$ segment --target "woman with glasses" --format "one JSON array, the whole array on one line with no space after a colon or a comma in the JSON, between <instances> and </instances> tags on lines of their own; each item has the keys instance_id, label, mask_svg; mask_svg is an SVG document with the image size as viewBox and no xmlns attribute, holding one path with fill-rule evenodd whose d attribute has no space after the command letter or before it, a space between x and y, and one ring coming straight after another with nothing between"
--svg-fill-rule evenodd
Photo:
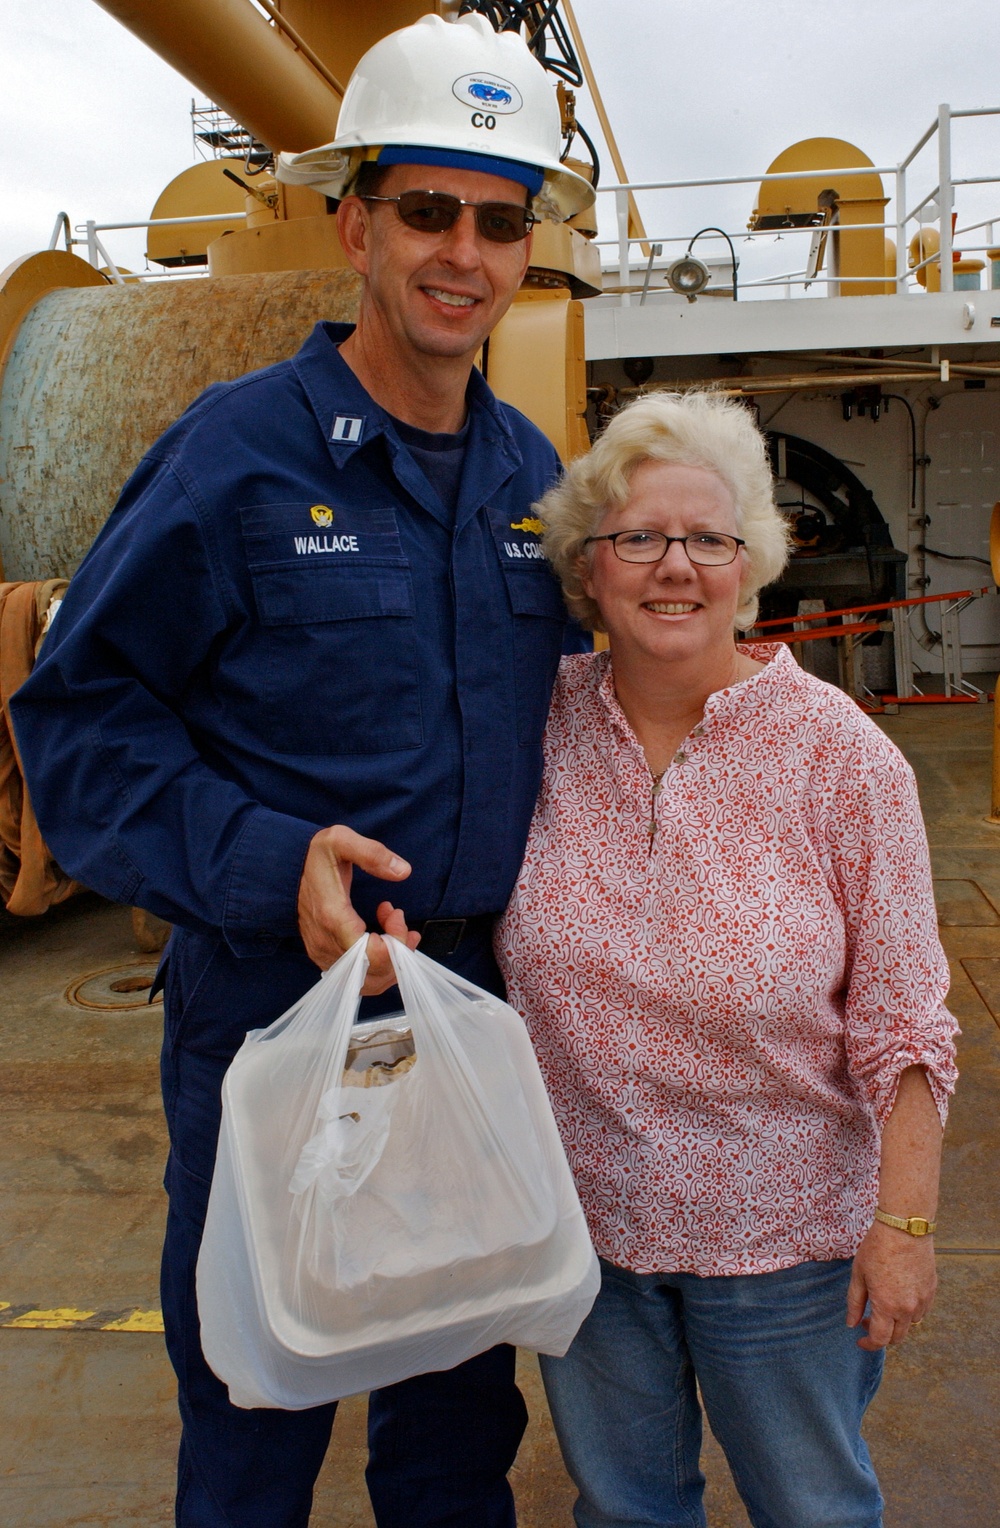
<instances>
[{"instance_id":1,"label":"woman with glasses","mask_svg":"<svg viewBox=\"0 0 1000 1528\"><path fill-rule=\"evenodd\" d=\"M578 1489L577 1528L704 1525L700 1395L755 1528L879 1528L883 1501L859 1427L880 1380L885 1345L902 1341L930 1307L935 1289L933 1241L941 1131L955 1072L946 962L938 942L925 838L912 774L898 751L846 695L800 670L785 645L735 641L755 620L758 590L782 571L788 550L760 432L742 406L711 395L655 395L628 406L539 505L546 545L576 619L608 634L610 651L563 659L547 728L544 777L523 868L496 942L512 1002L526 1015L603 1268L602 1293L566 1358L542 1360L545 1383L564 1456Z\"/></svg>"}]
</instances>

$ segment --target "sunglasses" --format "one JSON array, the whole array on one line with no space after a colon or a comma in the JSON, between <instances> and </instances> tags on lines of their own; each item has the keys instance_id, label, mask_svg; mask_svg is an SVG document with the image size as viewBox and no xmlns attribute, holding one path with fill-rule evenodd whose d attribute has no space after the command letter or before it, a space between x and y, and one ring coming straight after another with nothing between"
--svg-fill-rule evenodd
<instances>
[{"instance_id":1,"label":"sunglasses","mask_svg":"<svg viewBox=\"0 0 1000 1528\"><path fill-rule=\"evenodd\" d=\"M502 244L514 243L523 240L539 220L526 207L502 202L467 202L449 194L414 190L395 197L371 195L361 197L363 201L395 204L400 219L409 227L435 236L450 230L460 218L463 208L469 207L474 210L477 232L487 241Z\"/></svg>"}]
</instances>

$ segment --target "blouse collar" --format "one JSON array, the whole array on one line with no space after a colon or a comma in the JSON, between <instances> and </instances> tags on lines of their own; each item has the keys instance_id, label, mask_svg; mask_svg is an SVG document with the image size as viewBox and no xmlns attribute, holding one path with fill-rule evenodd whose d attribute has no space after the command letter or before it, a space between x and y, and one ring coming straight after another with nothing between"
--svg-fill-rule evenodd
<instances>
[{"instance_id":1,"label":"blouse collar","mask_svg":"<svg viewBox=\"0 0 1000 1528\"><path fill-rule=\"evenodd\" d=\"M802 672L785 643L746 642L737 644L737 651L766 665L748 677L711 694L706 701L703 721L699 727L747 709L757 710L778 703L795 689ZM612 725L635 747L639 746L633 731L622 710L615 691L610 651L603 651L595 656L597 693Z\"/></svg>"}]
</instances>

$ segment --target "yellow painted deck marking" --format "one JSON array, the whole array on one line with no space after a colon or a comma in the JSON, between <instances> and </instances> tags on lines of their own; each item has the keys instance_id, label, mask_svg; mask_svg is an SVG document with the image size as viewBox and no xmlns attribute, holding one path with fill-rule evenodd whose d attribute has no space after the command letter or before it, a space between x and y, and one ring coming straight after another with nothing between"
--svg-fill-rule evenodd
<instances>
[{"instance_id":1,"label":"yellow painted deck marking","mask_svg":"<svg viewBox=\"0 0 1000 1528\"><path fill-rule=\"evenodd\" d=\"M15 1318L0 1324L11 1328L56 1330L63 1329L71 1329L80 1322L88 1320L97 1312L93 1310L80 1310L73 1308L58 1308L48 1310L32 1309Z\"/></svg>"},{"instance_id":2,"label":"yellow painted deck marking","mask_svg":"<svg viewBox=\"0 0 1000 1528\"><path fill-rule=\"evenodd\" d=\"M136 1310L128 1315L101 1325L99 1329L105 1331L163 1333L164 1327L161 1310Z\"/></svg>"},{"instance_id":3,"label":"yellow painted deck marking","mask_svg":"<svg viewBox=\"0 0 1000 1528\"><path fill-rule=\"evenodd\" d=\"M132 1307L113 1309L81 1309L74 1307L42 1308L23 1303L18 1304L0 1300L0 1328L24 1330L61 1330L131 1332L162 1334L164 1330L162 1312L158 1309L143 1309Z\"/></svg>"}]
</instances>

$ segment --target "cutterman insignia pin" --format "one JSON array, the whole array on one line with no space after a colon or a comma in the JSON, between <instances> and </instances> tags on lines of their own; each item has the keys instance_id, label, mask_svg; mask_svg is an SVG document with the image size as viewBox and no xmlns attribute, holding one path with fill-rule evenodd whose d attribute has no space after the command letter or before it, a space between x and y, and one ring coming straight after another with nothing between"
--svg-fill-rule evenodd
<instances>
[{"instance_id":1,"label":"cutterman insignia pin","mask_svg":"<svg viewBox=\"0 0 1000 1528\"><path fill-rule=\"evenodd\" d=\"M318 504L312 506L310 510L310 514L313 521L317 526L326 527L332 525L334 518L334 511L327 506Z\"/></svg>"},{"instance_id":2,"label":"cutterman insignia pin","mask_svg":"<svg viewBox=\"0 0 1000 1528\"><path fill-rule=\"evenodd\" d=\"M517 531L530 532L541 535L546 529L544 522L537 518L526 518L519 522L511 522L510 528Z\"/></svg>"}]
</instances>

